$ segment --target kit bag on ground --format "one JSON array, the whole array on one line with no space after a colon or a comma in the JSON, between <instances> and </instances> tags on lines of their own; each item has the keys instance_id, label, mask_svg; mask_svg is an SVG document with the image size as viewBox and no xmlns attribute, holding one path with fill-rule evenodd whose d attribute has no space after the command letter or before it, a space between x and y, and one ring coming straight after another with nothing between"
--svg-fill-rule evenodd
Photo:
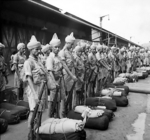
<instances>
[{"instance_id":1,"label":"kit bag on ground","mask_svg":"<svg viewBox=\"0 0 150 140\"><path fill-rule=\"evenodd\" d=\"M86 140L86 134L85 130L83 130L81 131L72 133L60 134L61 133L53 134L39 134L40 140Z\"/></svg>"},{"instance_id":2,"label":"kit bag on ground","mask_svg":"<svg viewBox=\"0 0 150 140\"><path fill-rule=\"evenodd\" d=\"M106 109L114 111L118 110L117 109L117 108L115 100L111 99L104 98L98 97L90 97L86 99L86 101L85 105L88 106L96 106L94 107L99 106L105 106L106 108Z\"/></svg>"},{"instance_id":3,"label":"kit bag on ground","mask_svg":"<svg viewBox=\"0 0 150 140\"><path fill-rule=\"evenodd\" d=\"M100 130L107 130L109 125L109 118L107 116L103 115L102 116L95 118L87 118L87 122L85 124L85 128L88 128ZM81 113L78 113L73 110L72 110L68 113L67 118L78 120L83 120L82 115L81 117Z\"/></svg>"},{"instance_id":4,"label":"kit bag on ground","mask_svg":"<svg viewBox=\"0 0 150 140\"><path fill-rule=\"evenodd\" d=\"M113 98L116 102L116 105L119 107L126 107L128 105L128 101L127 97L122 95L123 96L112 96L112 100Z\"/></svg>"},{"instance_id":5,"label":"kit bag on ground","mask_svg":"<svg viewBox=\"0 0 150 140\"><path fill-rule=\"evenodd\" d=\"M118 86L122 86L126 83L124 81L120 81L120 82L113 83L113 85Z\"/></svg>"},{"instance_id":6,"label":"kit bag on ground","mask_svg":"<svg viewBox=\"0 0 150 140\"><path fill-rule=\"evenodd\" d=\"M25 107L21 106L13 105L15 104L6 103L2 103L1 105L0 103L1 108L12 111L13 110L17 111L19 115L20 119L27 119L29 114L29 109Z\"/></svg>"},{"instance_id":7,"label":"kit bag on ground","mask_svg":"<svg viewBox=\"0 0 150 140\"><path fill-rule=\"evenodd\" d=\"M116 86L112 84L111 84L107 85L107 88L110 88L108 87L112 88L117 88L115 89L120 90L124 91L124 94L128 95L129 93L129 87L127 86Z\"/></svg>"},{"instance_id":8,"label":"kit bag on ground","mask_svg":"<svg viewBox=\"0 0 150 140\"><path fill-rule=\"evenodd\" d=\"M142 72L142 75L140 75L139 74L138 79L145 79L146 78L144 74Z\"/></svg>"},{"instance_id":9,"label":"kit bag on ground","mask_svg":"<svg viewBox=\"0 0 150 140\"><path fill-rule=\"evenodd\" d=\"M142 72L146 79L148 76L148 72L144 71L146 72Z\"/></svg>"},{"instance_id":10,"label":"kit bag on ground","mask_svg":"<svg viewBox=\"0 0 150 140\"><path fill-rule=\"evenodd\" d=\"M0 118L6 119L9 125L10 124L16 124L20 122L20 119L19 114L17 110L5 110L7 109L0 108Z\"/></svg>"},{"instance_id":11,"label":"kit bag on ground","mask_svg":"<svg viewBox=\"0 0 150 140\"><path fill-rule=\"evenodd\" d=\"M0 134L5 133L8 127L8 123L6 119L0 118Z\"/></svg>"},{"instance_id":12,"label":"kit bag on ground","mask_svg":"<svg viewBox=\"0 0 150 140\"><path fill-rule=\"evenodd\" d=\"M104 109L96 107L89 107L93 110L103 110L105 112L101 115L106 116L107 116L110 122L115 116L115 115L113 111L112 110Z\"/></svg>"},{"instance_id":13,"label":"kit bag on ground","mask_svg":"<svg viewBox=\"0 0 150 140\"><path fill-rule=\"evenodd\" d=\"M5 90L5 98L7 101L7 102L11 103L16 102L17 98L17 96L15 92L14 90L13 92L14 88L9 88Z\"/></svg>"}]
</instances>

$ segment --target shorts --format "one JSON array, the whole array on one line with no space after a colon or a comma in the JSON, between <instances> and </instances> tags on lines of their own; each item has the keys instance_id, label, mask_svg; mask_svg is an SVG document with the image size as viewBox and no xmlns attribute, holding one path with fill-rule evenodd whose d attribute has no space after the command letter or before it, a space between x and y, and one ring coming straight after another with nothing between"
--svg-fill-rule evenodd
<instances>
[{"instance_id":1,"label":"shorts","mask_svg":"<svg viewBox=\"0 0 150 140\"><path fill-rule=\"evenodd\" d=\"M32 94L28 94L27 96L29 104L30 111L34 111L36 104L34 97L33 98Z\"/></svg>"}]
</instances>

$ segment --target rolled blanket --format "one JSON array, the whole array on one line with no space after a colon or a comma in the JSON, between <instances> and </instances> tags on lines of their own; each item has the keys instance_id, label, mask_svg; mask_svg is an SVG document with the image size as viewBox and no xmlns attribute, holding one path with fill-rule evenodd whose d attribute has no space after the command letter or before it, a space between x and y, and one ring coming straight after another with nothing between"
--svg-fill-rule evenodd
<instances>
[{"instance_id":1,"label":"rolled blanket","mask_svg":"<svg viewBox=\"0 0 150 140\"><path fill-rule=\"evenodd\" d=\"M117 97L122 96L122 92L120 91L115 91L113 94L113 96L119 96Z\"/></svg>"},{"instance_id":2,"label":"rolled blanket","mask_svg":"<svg viewBox=\"0 0 150 140\"><path fill-rule=\"evenodd\" d=\"M60 119L50 118L48 119L42 123L42 124L39 129L39 134L50 134L59 133L63 134L66 133L70 133L80 131L83 129L83 124L82 120L75 120L66 118Z\"/></svg>"},{"instance_id":3,"label":"rolled blanket","mask_svg":"<svg viewBox=\"0 0 150 140\"><path fill-rule=\"evenodd\" d=\"M127 80L127 78L118 77L114 79L113 84L118 85L123 85Z\"/></svg>"},{"instance_id":4,"label":"rolled blanket","mask_svg":"<svg viewBox=\"0 0 150 140\"><path fill-rule=\"evenodd\" d=\"M91 110L89 107L88 109L90 110L88 114L88 117L91 118L96 118L100 116L103 116L101 115L105 112L102 110ZM83 113L85 109L86 111L87 107L85 106L76 106L74 111L78 113Z\"/></svg>"},{"instance_id":5,"label":"rolled blanket","mask_svg":"<svg viewBox=\"0 0 150 140\"><path fill-rule=\"evenodd\" d=\"M112 98L108 96L104 96L99 98L108 99L112 99Z\"/></svg>"},{"instance_id":6,"label":"rolled blanket","mask_svg":"<svg viewBox=\"0 0 150 140\"><path fill-rule=\"evenodd\" d=\"M121 73L120 75L119 73L119 77L125 78L126 76L126 74L125 73Z\"/></svg>"},{"instance_id":7,"label":"rolled blanket","mask_svg":"<svg viewBox=\"0 0 150 140\"><path fill-rule=\"evenodd\" d=\"M92 110L86 106L76 106L75 108L75 112L80 113L82 114L86 109L90 111Z\"/></svg>"},{"instance_id":8,"label":"rolled blanket","mask_svg":"<svg viewBox=\"0 0 150 140\"><path fill-rule=\"evenodd\" d=\"M112 90L108 89L104 89L101 91L101 95L105 96L110 95L113 93Z\"/></svg>"},{"instance_id":9,"label":"rolled blanket","mask_svg":"<svg viewBox=\"0 0 150 140\"><path fill-rule=\"evenodd\" d=\"M106 106L97 106L94 108L99 109L106 109Z\"/></svg>"}]
</instances>

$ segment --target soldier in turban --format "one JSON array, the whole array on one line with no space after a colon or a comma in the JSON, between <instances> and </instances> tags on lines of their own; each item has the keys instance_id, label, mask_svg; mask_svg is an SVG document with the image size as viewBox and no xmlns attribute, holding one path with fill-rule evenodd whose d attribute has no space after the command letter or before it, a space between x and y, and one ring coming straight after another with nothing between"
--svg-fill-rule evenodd
<instances>
[{"instance_id":1,"label":"soldier in turban","mask_svg":"<svg viewBox=\"0 0 150 140\"><path fill-rule=\"evenodd\" d=\"M89 78L88 92L87 93L88 97L90 97L94 96L95 92L95 85L97 73L97 66L96 51L96 45L93 41L93 43L90 47L91 52L89 53L88 58L90 66L90 71L91 71L89 76L90 80Z\"/></svg>"},{"instance_id":2,"label":"soldier in turban","mask_svg":"<svg viewBox=\"0 0 150 140\"><path fill-rule=\"evenodd\" d=\"M41 62L38 58L41 51L41 43L34 37L36 36L32 36L29 43L28 42L27 47L30 52L29 58L25 61L24 66L24 73L26 81L26 84L25 91L27 95L28 100L30 109L30 113L28 118L28 122L29 132L31 132L31 121L35 107L39 100L38 98L40 89L42 82L43 81L47 81L47 73L45 69L45 68ZM45 86L41 100L42 102L42 107L40 104L40 107L38 115L39 115L40 115L40 111L41 112L48 107L47 104L47 85L45 85ZM30 139L30 134L29 137ZM39 117L41 116L37 116Z\"/></svg>"},{"instance_id":3,"label":"soldier in turban","mask_svg":"<svg viewBox=\"0 0 150 140\"><path fill-rule=\"evenodd\" d=\"M73 89L73 85L75 85L74 82L78 80L77 79L75 75L75 61L72 53L71 50L73 46L75 39L73 35L73 33L72 33L66 37L65 40L65 45L63 49L59 52L59 55L62 61L65 63L69 70L69 74L65 69L64 72L64 79L66 87L66 91L68 92L72 91L70 90ZM74 104L74 99L72 99L72 102L70 99L70 106L72 106L73 108ZM73 90L73 94L75 94L75 90ZM71 76L70 74L71 72Z\"/></svg>"},{"instance_id":4,"label":"soldier in turban","mask_svg":"<svg viewBox=\"0 0 150 140\"><path fill-rule=\"evenodd\" d=\"M16 94L17 92L17 99L19 100L23 100L23 91L24 93L23 88L23 83L21 79L20 78L20 74L23 68L24 63L26 59L25 52L25 44L23 43L19 43L17 46L17 48L18 52L14 55L13 59L13 63L15 71L14 78L14 87L18 88L17 89Z\"/></svg>"}]
</instances>

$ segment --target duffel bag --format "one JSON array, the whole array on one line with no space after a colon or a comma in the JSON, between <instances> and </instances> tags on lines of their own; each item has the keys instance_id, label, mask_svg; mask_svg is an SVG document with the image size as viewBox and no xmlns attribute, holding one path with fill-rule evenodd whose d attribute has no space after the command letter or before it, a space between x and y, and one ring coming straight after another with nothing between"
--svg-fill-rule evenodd
<instances>
[{"instance_id":1,"label":"duffel bag","mask_svg":"<svg viewBox=\"0 0 150 140\"><path fill-rule=\"evenodd\" d=\"M138 79L145 79L146 78L144 74L142 72L142 75L138 75Z\"/></svg>"},{"instance_id":2,"label":"duffel bag","mask_svg":"<svg viewBox=\"0 0 150 140\"><path fill-rule=\"evenodd\" d=\"M5 100L6 98L7 102L12 103L17 100L17 96L15 92L14 90L13 92L14 88L9 88L5 90Z\"/></svg>"},{"instance_id":3,"label":"duffel bag","mask_svg":"<svg viewBox=\"0 0 150 140\"><path fill-rule=\"evenodd\" d=\"M40 139L43 140L86 140L86 134L85 130L82 130L82 131L71 133L62 134L58 133L56 134L39 134Z\"/></svg>"},{"instance_id":4,"label":"duffel bag","mask_svg":"<svg viewBox=\"0 0 150 140\"><path fill-rule=\"evenodd\" d=\"M109 87L114 88L115 88L119 90L123 90L124 92L124 94L128 95L129 93L129 87L127 86L116 86L112 84L107 85L108 89Z\"/></svg>"},{"instance_id":5,"label":"duffel bag","mask_svg":"<svg viewBox=\"0 0 150 140\"><path fill-rule=\"evenodd\" d=\"M113 111L111 110L105 109L101 109L97 107L91 107L91 109L99 110L103 110L104 111L103 116L107 116L110 122L115 116L115 115Z\"/></svg>"},{"instance_id":6,"label":"duffel bag","mask_svg":"<svg viewBox=\"0 0 150 140\"><path fill-rule=\"evenodd\" d=\"M18 111L18 112L20 119L27 119L29 114L29 109L25 107L21 106L14 105L9 103L2 103L0 104L1 108L8 110L14 110Z\"/></svg>"},{"instance_id":7,"label":"duffel bag","mask_svg":"<svg viewBox=\"0 0 150 140\"><path fill-rule=\"evenodd\" d=\"M8 123L6 119L0 118L0 134L5 133L8 127Z\"/></svg>"},{"instance_id":8,"label":"duffel bag","mask_svg":"<svg viewBox=\"0 0 150 140\"><path fill-rule=\"evenodd\" d=\"M128 104L128 100L126 96L112 96L112 100L113 98L116 102L116 105L120 107L126 107Z\"/></svg>"},{"instance_id":9,"label":"duffel bag","mask_svg":"<svg viewBox=\"0 0 150 140\"><path fill-rule=\"evenodd\" d=\"M1 108L0 111L0 118L6 119L8 122L8 124L16 124L20 122L20 119L19 114L17 110L8 110Z\"/></svg>"},{"instance_id":10,"label":"duffel bag","mask_svg":"<svg viewBox=\"0 0 150 140\"><path fill-rule=\"evenodd\" d=\"M106 106L106 109L114 111L118 110L117 109L117 108L115 100L111 99L104 98L98 97L90 97L86 99L86 101L85 105L90 106Z\"/></svg>"},{"instance_id":11,"label":"duffel bag","mask_svg":"<svg viewBox=\"0 0 150 140\"><path fill-rule=\"evenodd\" d=\"M144 71L145 72L142 72L146 79L148 76L148 72Z\"/></svg>"},{"instance_id":12,"label":"duffel bag","mask_svg":"<svg viewBox=\"0 0 150 140\"><path fill-rule=\"evenodd\" d=\"M88 128L100 130L107 130L109 125L109 121L108 117L103 115L104 116L102 116L95 118L88 118L85 124L85 128ZM83 120L83 119L80 113L77 113L73 110L72 110L68 113L67 117L71 119L79 120Z\"/></svg>"}]
</instances>

